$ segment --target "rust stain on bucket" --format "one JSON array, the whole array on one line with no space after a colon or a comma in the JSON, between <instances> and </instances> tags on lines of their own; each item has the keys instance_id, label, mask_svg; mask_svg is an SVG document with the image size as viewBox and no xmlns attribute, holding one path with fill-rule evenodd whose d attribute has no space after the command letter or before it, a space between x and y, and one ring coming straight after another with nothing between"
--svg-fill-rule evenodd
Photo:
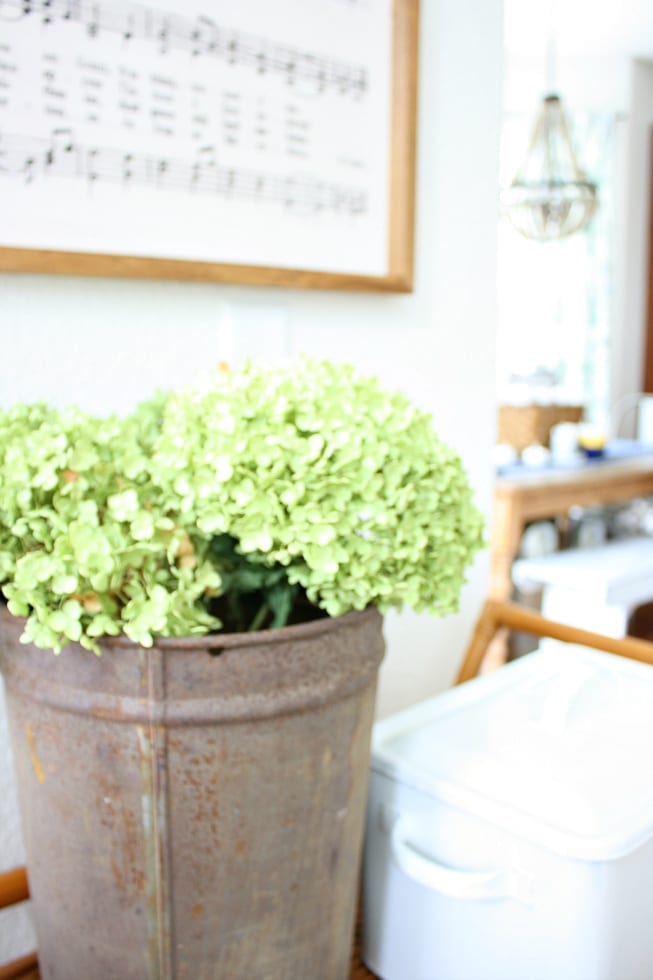
<instances>
[{"instance_id":1,"label":"rust stain on bucket","mask_svg":"<svg viewBox=\"0 0 653 980\"><path fill-rule=\"evenodd\" d=\"M29 721L25 722L25 730L33 769L40 784L44 784L46 777L36 750L36 740Z\"/></svg>"}]
</instances>

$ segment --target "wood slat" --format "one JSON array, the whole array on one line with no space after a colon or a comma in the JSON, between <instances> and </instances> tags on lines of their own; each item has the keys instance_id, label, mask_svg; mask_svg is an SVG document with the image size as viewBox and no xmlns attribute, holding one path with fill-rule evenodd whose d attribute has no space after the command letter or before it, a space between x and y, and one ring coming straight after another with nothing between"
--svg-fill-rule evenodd
<instances>
[{"instance_id":1,"label":"wood slat","mask_svg":"<svg viewBox=\"0 0 653 980\"><path fill-rule=\"evenodd\" d=\"M21 903L29 898L29 888L26 867L19 867L0 873L0 909L5 909ZM31 953L0 966L0 980L39 980L37 953Z\"/></svg>"},{"instance_id":2,"label":"wood slat","mask_svg":"<svg viewBox=\"0 0 653 980\"><path fill-rule=\"evenodd\" d=\"M563 642L585 646L647 664L653 665L653 643L635 638L613 638L547 619L539 614L523 608L515 604L488 600L484 606L457 676L456 684L460 684L477 676L489 644L500 628L521 631L535 636L552 638Z\"/></svg>"},{"instance_id":3,"label":"wood slat","mask_svg":"<svg viewBox=\"0 0 653 980\"><path fill-rule=\"evenodd\" d=\"M38 968L38 959L36 953L32 953L12 961L12 962L0 967L0 980L40 980L40 974Z\"/></svg>"},{"instance_id":4,"label":"wood slat","mask_svg":"<svg viewBox=\"0 0 653 980\"><path fill-rule=\"evenodd\" d=\"M367 968L362 959L361 954L362 928L362 908L360 906L355 929L353 954L352 957L351 980L375 980L376 976Z\"/></svg>"},{"instance_id":5,"label":"wood slat","mask_svg":"<svg viewBox=\"0 0 653 980\"><path fill-rule=\"evenodd\" d=\"M0 874L0 909L22 902L29 898L29 889L26 870L24 867L18 867Z\"/></svg>"}]
</instances>

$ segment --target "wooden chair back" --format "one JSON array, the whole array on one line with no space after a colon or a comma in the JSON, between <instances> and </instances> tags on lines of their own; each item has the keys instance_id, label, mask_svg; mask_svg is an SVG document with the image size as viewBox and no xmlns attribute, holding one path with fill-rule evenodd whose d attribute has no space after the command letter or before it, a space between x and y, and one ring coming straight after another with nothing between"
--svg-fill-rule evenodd
<instances>
[{"instance_id":1,"label":"wooden chair back","mask_svg":"<svg viewBox=\"0 0 653 980\"><path fill-rule=\"evenodd\" d=\"M547 619L539 614L512 603L487 600L477 621L471 640L459 669L455 684L460 684L477 676L482 669L484 658L490 644L500 629L521 631L542 638L547 637L571 644L578 644L648 664L653 665L653 643L635 638L613 638Z\"/></svg>"}]
</instances>

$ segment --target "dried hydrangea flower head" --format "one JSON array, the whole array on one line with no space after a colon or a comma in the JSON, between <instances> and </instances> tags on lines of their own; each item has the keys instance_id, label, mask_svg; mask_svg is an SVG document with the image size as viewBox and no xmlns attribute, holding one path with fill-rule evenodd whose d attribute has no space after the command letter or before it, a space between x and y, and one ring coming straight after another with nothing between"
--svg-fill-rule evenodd
<instances>
[{"instance_id":1,"label":"dried hydrangea flower head","mask_svg":"<svg viewBox=\"0 0 653 980\"><path fill-rule=\"evenodd\" d=\"M97 637L122 633L146 647L157 636L178 636L227 628L253 629L283 625L311 607L332 616L374 604L382 611L405 606L442 615L455 610L466 571L482 541L482 525L459 457L436 436L431 416L346 365L303 359L280 369L248 365L240 371L217 370L206 385L156 397L125 417L95 418L78 410L57 411L42 405L20 406L0 414L0 582L12 614L27 617L25 640L56 651L71 640L97 650Z\"/></svg>"}]
</instances>

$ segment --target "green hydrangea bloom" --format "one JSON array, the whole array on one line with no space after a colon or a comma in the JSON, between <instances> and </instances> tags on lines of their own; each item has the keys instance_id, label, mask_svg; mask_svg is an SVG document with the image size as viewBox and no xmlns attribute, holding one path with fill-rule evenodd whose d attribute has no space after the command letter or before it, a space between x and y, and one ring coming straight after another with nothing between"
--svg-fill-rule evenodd
<instances>
[{"instance_id":1,"label":"green hydrangea bloom","mask_svg":"<svg viewBox=\"0 0 653 980\"><path fill-rule=\"evenodd\" d=\"M97 636L124 633L140 644L151 645L156 637L208 632L220 628L216 603L254 627L284 625L301 595L331 616L374 604L382 611L406 606L443 615L456 609L466 570L482 543L482 525L459 457L437 438L430 415L415 408L403 395L386 392L375 379L359 377L350 366L304 359L284 368L245 367L241 372L218 371L205 386L154 398L126 417L98 419L74 409L58 412L44 405L20 406L0 414L0 582L12 613L28 617L25 639L56 651L71 640L97 650Z\"/></svg>"}]
</instances>

